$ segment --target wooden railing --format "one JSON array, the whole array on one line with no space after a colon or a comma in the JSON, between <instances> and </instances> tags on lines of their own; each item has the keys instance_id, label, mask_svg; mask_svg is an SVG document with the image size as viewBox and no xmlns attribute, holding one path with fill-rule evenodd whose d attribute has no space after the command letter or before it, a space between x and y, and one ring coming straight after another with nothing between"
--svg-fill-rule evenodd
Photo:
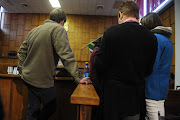
<instances>
[{"instance_id":1,"label":"wooden railing","mask_svg":"<svg viewBox=\"0 0 180 120\"><path fill-rule=\"evenodd\" d=\"M91 120L91 109L92 105L94 105L98 106L99 104L100 99L99 98L93 85L91 84L79 84L76 88L71 96L71 104L77 104L77 120Z\"/></svg>"}]
</instances>

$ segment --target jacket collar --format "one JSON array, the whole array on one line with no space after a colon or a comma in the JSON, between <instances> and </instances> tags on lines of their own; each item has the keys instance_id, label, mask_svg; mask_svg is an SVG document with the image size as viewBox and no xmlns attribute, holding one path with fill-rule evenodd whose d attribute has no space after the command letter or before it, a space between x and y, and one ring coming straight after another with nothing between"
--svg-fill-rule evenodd
<instances>
[{"instance_id":1,"label":"jacket collar","mask_svg":"<svg viewBox=\"0 0 180 120\"><path fill-rule=\"evenodd\" d=\"M55 22L49 19L47 21L46 19L44 23L55 23Z\"/></svg>"},{"instance_id":2,"label":"jacket collar","mask_svg":"<svg viewBox=\"0 0 180 120\"><path fill-rule=\"evenodd\" d=\"M170 37L172 34L172 28L170 27L158 26L151 30L153 33L157 33L165 36L169 38L170 38Z\"/></svg>"}]
</instances>

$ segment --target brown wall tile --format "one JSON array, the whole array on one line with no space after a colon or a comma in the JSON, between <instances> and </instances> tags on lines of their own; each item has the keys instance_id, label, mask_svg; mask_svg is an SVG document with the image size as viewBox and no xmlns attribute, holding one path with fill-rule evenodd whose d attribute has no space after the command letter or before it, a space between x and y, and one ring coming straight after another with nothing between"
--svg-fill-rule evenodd
<instances>
[{"instance_id":1,"label":"brown wall tile","mask_svg":"<svg viewBox=\"0 0 180 120\"><path fill-rule=\"evenodd\" d=\"M81 66L84 66L84 62L90 60L90 54L91 54L87 45L90 42L96 39L104 33L104 30L114 24L117 24L116 17L100 16L91 16L85 15L87 16L75 15L67 15L68 31L69 32L67 32L70 45L74 53L76 60L80 62L77 63ZM1 54L0 56L8 56L8 51L13 50L13 51L17 51L29 32L31 30L39 25L45 24L44 23L44 21L49 18L49 14L17 14L3 13L2 16L2 31L0 37L2 38L0 41L0 48ZM11 59L5 60L4 58L0 63L6 63L8 64L14 62L15 64L19 63L17 59ZM0 68L0 72L2 71ZM2 59L1 57L0 60Z\"/></svg>"}]
</instances>

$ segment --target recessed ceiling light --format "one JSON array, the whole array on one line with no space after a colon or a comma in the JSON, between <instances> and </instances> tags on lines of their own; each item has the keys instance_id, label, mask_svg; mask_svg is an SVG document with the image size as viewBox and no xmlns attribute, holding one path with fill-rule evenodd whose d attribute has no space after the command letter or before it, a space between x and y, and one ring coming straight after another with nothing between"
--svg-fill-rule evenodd
<instances>
[{"instance_id":1,"label":"recessed ceiling light","mask_svg":"<svg viewBox=\"0 0 180 120\"><path fill-rule=\"evenodd\" d=\"M97 9L103 9L104 7L104 5L97 5Z\"/></svg>"},{"instance_id":2,"label":"recessed ceiling light","mask_svg":"<svg viewBox=\"0 0 180 120\"><path fill-rule=\"evenodd\" d=\"M27 7L29 6L25 3L19 3L22 5L20 6Z\"/></svg>"},{"instance_id":3,"label":"recessed ceiling light","mask_svg":"<svg viewBox=\"0 0 180 120\"><path fill-rule=\"evenodd\" d=\"M59 2L59 0L49 0L53 8L60 8L61 6Z\"/></svg>"}]
</instances>

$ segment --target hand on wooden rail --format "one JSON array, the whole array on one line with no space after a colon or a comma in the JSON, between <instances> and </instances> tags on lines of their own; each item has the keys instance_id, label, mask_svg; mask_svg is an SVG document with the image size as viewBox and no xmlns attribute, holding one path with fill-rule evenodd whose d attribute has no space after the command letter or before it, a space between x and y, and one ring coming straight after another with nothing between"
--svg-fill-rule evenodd
<instances>
[{"instance_id":1,"label":"hand on wooden rail","mask_svg":"<svg viewBox=\"0 0 180 120\"><path fill-rule=\"evenodd\" d=\"M91 84L92 82L89 77L83 77L85 78L81 79L79 83L82 84Z\"/></svg>"}]
</instances>

